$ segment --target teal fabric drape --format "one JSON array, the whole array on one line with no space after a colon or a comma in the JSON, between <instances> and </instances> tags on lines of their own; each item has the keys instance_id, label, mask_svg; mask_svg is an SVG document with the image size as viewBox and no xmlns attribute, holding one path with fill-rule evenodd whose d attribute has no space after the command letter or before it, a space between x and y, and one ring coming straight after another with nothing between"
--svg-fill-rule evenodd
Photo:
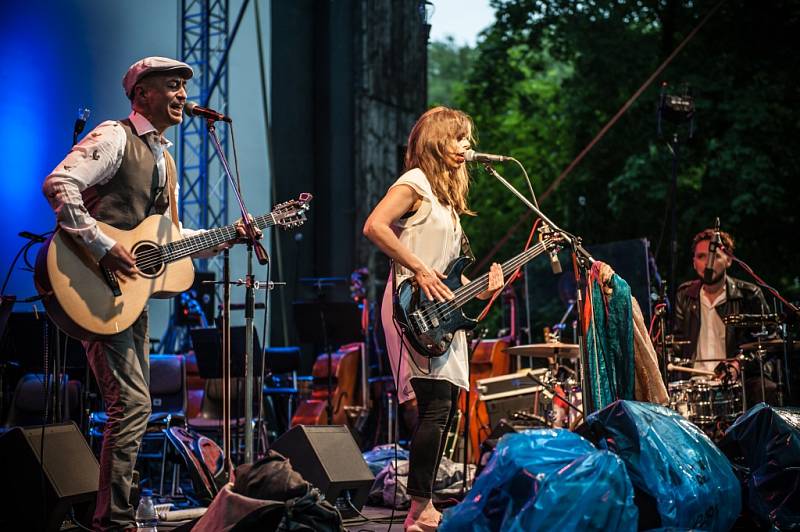
<instances>
[{"instance_id":1,"label":"teal fabric drape","mask_svg":"<svg viewBox=\"0 0 800 532\"><path fill-rule=\"evenodd\" d=\"M619 399L634 399L635 386L634 365L634 341L632 308L630 287L626 281L615 274L610 278L609 285L613 294L605 295L597 275L598 269L593 268L590 276L585 317L588 321L586 340L588 356L589 386L595 409L599 410Z\"/></svg>"}]
</instances>

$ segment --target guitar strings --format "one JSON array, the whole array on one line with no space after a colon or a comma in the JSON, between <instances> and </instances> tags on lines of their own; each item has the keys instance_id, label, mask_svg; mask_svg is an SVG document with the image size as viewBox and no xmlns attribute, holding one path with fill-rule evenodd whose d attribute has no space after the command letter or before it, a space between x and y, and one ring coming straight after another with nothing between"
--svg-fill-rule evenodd
<instances>
[{"instance_id":1,"label":"guitar strings","mask_svg":"<svg viewBox=\"0 0 800 532\"><path fill-rule=\"evenodd\" d=\"M450 300L430 306L426 309L431 311L439 310L441 315L445 317L456 310L474 296L484 289L483 285L488 279L488 274L487 272L467 285L461 287L455 291L456 296ZM537 249L538 245L531 249L529 253L524 253L514 259L503 265L503 269L511 270L516 268L518 262L524 262L527 258L532 258L542 252Z\"/></svg>"},{"instance_id":2,"label":"guitar strings","mask_svg":"<svg viewBox=\"0 0 800 532\"><path fill-rule=\"evenodd\" d=\"M219 227L194 236L154 247L135 257L137 267L141 269L147 269L161 264L168 263L198 251L200 251L229 240L236 236L236 229L232 226ZM270 214L254 218L254 222L261 230L276 224L274 216Z\"/></svg>"},{"instance_id":3,"label":"guitar strings","mask_svg":"<svg viewBox=\"0 0 800 532\"><path fill-rule=\"evenodd\" d=\"M459 288L454 292L455 296L452 300L434 304L427 307L421 312L423 318L427 319L436 313L443 318L446 318L454 312L458 310L461 306L483 290L483 285L488 279L488 273L486 273L469 283ZM537 256L546 250L548 243L541 242L501 266L504 271L504 276L506 269L513 271L516 267Z\"/></svg>"}]
</instances>

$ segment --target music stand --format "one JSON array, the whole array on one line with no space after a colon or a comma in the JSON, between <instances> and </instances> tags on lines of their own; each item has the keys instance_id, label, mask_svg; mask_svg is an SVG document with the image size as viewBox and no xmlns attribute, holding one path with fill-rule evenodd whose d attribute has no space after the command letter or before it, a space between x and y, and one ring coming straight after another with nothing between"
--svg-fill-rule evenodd
<instances>
[{"instance_id":1,"label":"music stand","mask_svg":"<svg viewBox=\"0 0 800 532\"><path fill-rule=\"evenodd\" d=\"M194 328L189 331L196 357L200 376L205 379L214 378L222 378L222 338L221 331L215 327L208 328ZM231 326L231 376L238 378L245 376L245 368L244 359L246 330L244 326ZM262 355L257 330L253 329L253 338L254 367L260 367Z\"/></svg>"},{"instance_id":2,"label":"music stand","mask_svg":"<svg viewBox=\"0 0 800 532\"><path fill-rule=\"evenodd\" d=\"M351 301L339 302L334 302L322 300L293 302L293 311L298 337L301 342L322 345L328 360L328 372L327 385L328 393L326 410L328 424L332 424L333 416L332 391L332 346L361 341L363 337L361 326L361 312L357 303Z\"/></svg>"}]
</instances>

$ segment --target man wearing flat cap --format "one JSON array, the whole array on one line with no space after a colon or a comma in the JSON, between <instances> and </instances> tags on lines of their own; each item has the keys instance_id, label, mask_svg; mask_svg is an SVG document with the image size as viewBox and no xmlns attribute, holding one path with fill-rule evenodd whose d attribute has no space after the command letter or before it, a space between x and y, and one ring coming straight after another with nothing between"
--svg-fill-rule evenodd
<instances>
[{"instance_id":1,"label":"man wearing flat cap","mask_svg":"<svg viewBox=\"0 0 800 532\"><path fill-rule=\"evenodd\" d=\"M194 73L186 63L163 57L147 57L131 65L121 83L133 109L127 119L103 122L78 143L45 180L43 191L56 214L61 229L72 235L103 266L124 278L139 275L132 253L97 227L97 220L125 230L134 228L149 215L160 214L168 216L179 226L184 237L199 232L181 227L177 212L177 175L175 162L167 150L171 144L163 135L169 127L181 123L186 97L186 83ZM105 424L101 454L99 488L93 526L94 530L117 530L135 527L133 509L129 501L134 465L151 410L149 390L149 343L147 309L130 328L99 341L83 341L84 348L102 395L108 419Z\"/></svg>"}]
</instances>

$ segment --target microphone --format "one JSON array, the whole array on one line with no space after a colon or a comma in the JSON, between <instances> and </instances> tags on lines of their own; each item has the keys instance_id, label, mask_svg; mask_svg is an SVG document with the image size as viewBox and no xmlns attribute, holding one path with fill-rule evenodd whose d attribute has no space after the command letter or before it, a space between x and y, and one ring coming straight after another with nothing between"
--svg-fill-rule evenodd
<instances>
[{"instance_id":1,"label":"microphone","mask_svg":"<svg viewBox=\"0 0 800 532\"><path fill-rule=\"evenodd\" d=\"M711 284L714 272L713 269L717 247L722 245L720 234L720 220L717 216L715 223L714 235L709 244L706 266L704 270L703 279L704 284Z\"/></svg>"},{"instance_id":2,"label":"microphone","mask_svg":"<svg viewBox=\"0 0 800 532\"><path fill-rule=\"evenodd\" d=\"M77 142L77 138L83 131L87 122L91 112L89 108L79 107L77 117L74 124L73 133L73 147Z\"/></svg>"},{"instance_id":3,"label":"microphone","mask_svg":"<svg viewBox=\"0 0 800 532\"><path fill-rule=\"evenodd\" d=\"M511 159L511 157L506 156L475 152L474 150L468 150L464 152L465 160L469 162L480 162L484 163L499 162L503 162Z\"/></svg>"},{"instance_id":4,"label":"microphone","mask_svg":"<svg viewBox=\"0 0 800 532\"><path fill-rule=\"evenodd\" d=\"M192 116L196 116L205 118L209 120L218 121L229 123L233 122L231 118L223 114L211 109L203 107L192 101L187 101L184 105L184 110L187 115Z\"/></svg>"}]
</instances>

